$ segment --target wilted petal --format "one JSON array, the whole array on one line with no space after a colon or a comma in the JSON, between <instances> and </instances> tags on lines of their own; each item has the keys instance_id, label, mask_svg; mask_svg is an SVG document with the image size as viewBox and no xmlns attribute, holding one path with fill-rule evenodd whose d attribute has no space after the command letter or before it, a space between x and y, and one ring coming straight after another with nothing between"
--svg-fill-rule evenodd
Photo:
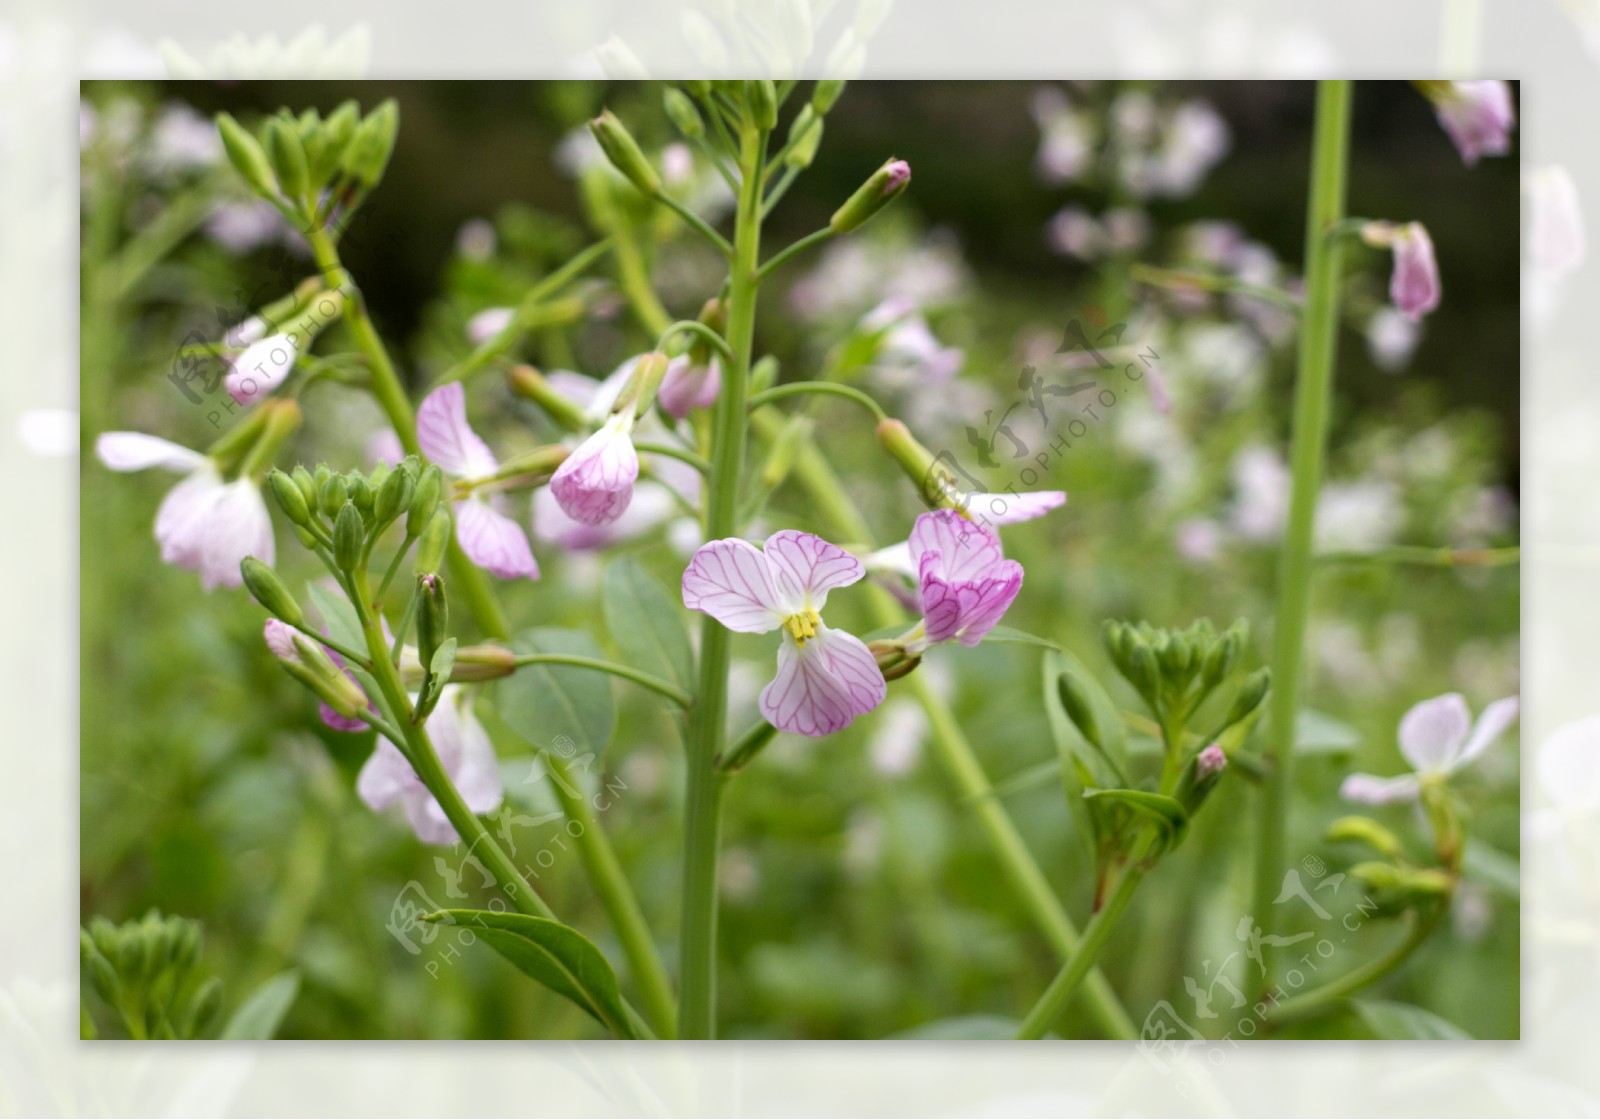
<instances>
[{"instance_id":1,"label":"wilted petal","mask_svg":"<svg viewBox=\"0 0 1600 1120\"><path fill-rule=\"evenodd\" d=\"M1463 697L1455 692L1418 703L1406 713L1398 727L1401 753L1418 773L1437 772L1447 769L1457 760L1471 729L1470 711Z\"/></svg>"},{"instance_id":2,"label":"wilted petal","mask_svg":"<svg viewBox=\"0 0 1600 1120\"><path fill-rule=\"evenodd\" d=\"M811 534L793 530L784 530L772 535L764 542L763 553L772 571L779 597L794 611L808 605L810 609L821 611L830 590L855 583L863 577L865 571L861 561L843 549Z\"/></svg>"},{"instance_id":3,"label":"wilted petal","mask_svg":"<svg viewBox=\"0 0 1600 1120\"><path fill-rule=\"evenodd\" d=\"M1472 166L1482 155L1501 155L1510 150L1509 134L1514 122L1514 112L1508 83L1502 80L1475 80L1450 82L1451 89L1436 102L1436 114L1466 163Z\"/></svg>"},{"instance_id":4,"label":"wilted petal","mask_svg":"<svg viewBox=\"0 0 1600 1120\"><path fill-rule=\"evenodd\" d=\"M1509 697L1494 702L1487 706L1478 719L1467 742L1454 762L1454 766L1461 766L1473 760L1505 732L1517 717L1519 710L1519 698Z\"/></svg>"},{"instance_id":5,"label":"wilted petal","mask_svg":"<svg viewBox=\"0 0 1600 1120\"><path fill-rule=\"evenodd\" d=\"M275 561L275 548L270 517L260 490L252 480L242 478L226 485L213 504L204 524L200 571L203 587L208 590L217 586L238 587L241 583L240 563L250 555L269 565Z\"/></svg>"},{"instance_id":6,"label":"wilted petal","mask_svg":"<svg viewBox=\"0 0 1600 1120\"><path fill-rule=\"evenodd\" d=\"M986 525L1004 525L1035 519L1063 505L1068 498L1063 490L1019 493L972 493L964 495L964 509L975 522Z\"/></svg>"},{"instance_id":7,"label":"wilted petal","mask_svg":"<svg viewBox=\"0 0 1600 1120\"><path fill-rule=\"evenodd\" d=\"M164 439L139 432L106 432L96 440L96 454L108 468L123 472L139 471L153 467L184 472L195 471L207 462L207 457L200 453Z\"/></svg>"},{"instance_id":8,"label":"wilted petal","mask_svg":"<svg viewBox=\"0 0 1600 1120\"><path fill-rule=\"evenodd\" d=\"M472 497L455 503L456 534L463 550L473 563L501 579L539 578L539 568L522 527L480 498Z\"/></svg>"},{"instance_id":9,"label":"wilted petal","mask_svg":"<svg viewBox=\"0 0 1600 1120\"><path fill-rule=\"evenodd\" d=\"M277 618L270 618L265 621L263 636L269 651L281 659L299 661L299 656L294 643L295 630Z\"/></svg>"},{"instance_id":10,"label":"wilted petal","mask_svg":"<svg viewBox=\"0 0 1600 1120\"><path fill-rule=\"evenodd\" d=\"M769 632L781 625L788 612L788 604L781 598L766 557L753 545L741 539L730 538L704 543L693 555L682 579L682 594L685 607L708 614L730 630L749 633Z\"/></svg>"},{"instance_id":11,"label":"wilted petal","mask_svg":"<svg viewBox=\"0 0 1600 1120\"><path fill-rule=\"evenodd\" d=\"M1357 772L1347 777L1341 786L1340 795L1347 800L1376 805L1415 799L1420 791L1420 781L1416 775L1403 775L1387 778Z\"/></svg>"},{"instance_id":12,"label":"wilted petal","mask_svg":"<svg viewBox=\"0 0 1600 1120\"><path fill-rule=\"evenodd\" d=\"M463 386L458 382L442 386L428 395L419 406L417 417L417 435L422 452L445 471L460 478L473 479L493 474L498 465L491 451L467 422Z\"/></svg>"},{"instance_id":13,"label":"wilted petal","mask_svg":"<svg viewBox=\"0 0 1600 1120\"><path fill-rule=\"evenodd\" d=\"M319 703L319 717L324 724L334 730L349 733L357 733L367 730L368 725L364 720L354 717L343 716L326 703Z\"/></svg>"},{"instance_id":14,"label":"wilted petal","mask_svg":"<svg viewBox=\"0 0 1600 1120\"><path fill-rule=\"evenodd\" d=\"M631 418L626 414L618 414L582 443L559 467L552 478L549 487L564 511L576 520L589 525L603 525L617 520L627 509L639 471L639 461L629 433Z\"/></svg>"},{"instance_id":15,"label":"wilted petal","mask_svg":"<svg viewBox=\"0 0 1600 1120\"><path fill-rule=\"evenodd\" d=\"M759 706L764 718L781 730L809 736L827 735L847 727L856 716L874 710L886 696L886 685L869 649L855 636L820 625L816 635L800 647L786 634L779 651L777 676L760 694Z\"/></svg>"},{"instance_id":16,"label":"wilted petal","mask_svg":"<svg viewBox=\"0 0 1600 1120\"><path fill-rule=\"evenodd\" d=\"M1393 244L1394 267L1390 287L1390 297L1397 308L1414 322L1435 309L1440 301L1440 281L1432 242L1425 228L1419 223L1412 222L1396 231Z\"/></svg>"},{"instance_id":17,"label":"wilted petal","mask_svg":"<svg viewBox=\"0 0 1600 1120\"><path fill-rule=\"evenodd\" d=\"M721 379L720 363L714 357L705 365L692 363L688 356L684 355L670 362L657 392L657 401L668 414L680 419L686 417L693 409L711 407L720 391Z\"/></svg>"},{"instance_id":18,"label":"wilted petal","mask_svg":"<svg viewBox=\"0 0 1600 1120\"><path fill-rule=\"evenodd\" d=\"M252 344L237 358L230 361L231 369L225 380L226 389L238 404L245 405L255 403L273 392L289 375L298 356L293 339L288 334L275 334Z\"/></svg>"}]
</instances>

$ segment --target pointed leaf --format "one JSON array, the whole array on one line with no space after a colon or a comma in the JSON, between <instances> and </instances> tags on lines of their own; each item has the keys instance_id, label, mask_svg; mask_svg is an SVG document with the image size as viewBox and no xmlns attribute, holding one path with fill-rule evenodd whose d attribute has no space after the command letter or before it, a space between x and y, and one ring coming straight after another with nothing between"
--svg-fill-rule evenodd
<instances>
[{"instance_id":1,"label":"pointed leaf","mask_svg":"<svg viewBox=\"0 0 1600 1120\"><path fill-rule=\"evenodd\" d=\"M1004 625L995 625L984 637L983 641L987 643L999 642L1004 643L1030 644L1052 650L1060 650L1059 645L1051 640Z\"/></svg>"},{"instance_id":2,"label":"pointed leaf","mask_svg":"<svg viewBox=\"0 0 1600 1120\"><path fill-rule=\"evenodd\" d=\"M569 753L560 742L565 738L578 755L589 753L599 754L608 745L614 729L615 713L611 676L593 670L563 665L537 664L520 667L515 674L498 682L496 692L498 709L503 720L512 730L539 748L558 747L565 758ZM572 630L534 628L517 635L512 644L517 653L557 653L604 659L604 654L588 633Z\"/></svg>"},{"instance_id":3,"label":"pointed leaf","mask_svg":"<svg viewBox=\"0 0 1600 1120\"><path fill-rule=\"evenodd\" d=\"M1360 999L1351 1001L1351 1007L1362 1020L1379 1038L1401 1040L1465 1040L1473 1037L1436 1014L1414 1005L1384 1000Z\"/></svg>"},{"instance_id":4,"label":"pointed leaf","mask_svg":"<svg viewBox=\"0 0 1600 1120\"><path fill-rule=\"evenodd\" d=\"M1172 797L1147 791L1126 789L1086 789L1082 796L1088 800L1100 799L1124 805L1137 814L1155 823L1162 832L1162 850L1174 849L1182 840L1188 826L1189 817L1181 804Z\"/></svg>"},{"instance_id":5,"label":"pointed leaf","mask_svg":"<svg viewBox=\"0 0 1600 1120\"><path fill-rule=\"evenodd\" d=\"M300 979L298 971L291 969L276 975L260 985L232 1015L225 1026L220 1037L225 1040L269 1040L275 1038L282 1021L298 994Z\"/></svg>"},{"instance_id":6,"label":"pointed leaf","mask_svg":"<svg viewBox=\"0 0 1600 1120\"><path fill-rule=\"evenodd\" d=\"M623 1040L637 1038L622 1000L613 968L595 945L577 931L557 921L512 913L475 910L447 910L424 916L426 920L468 927L482 940L526 975L578 1005Z\"/></svg>"},{"instance_id":7,"label":"pointed leaf","mask_svg":"<svg viewBox=\"0 0 1600 1120\"><path fill-rule=\"evenodd\" d=\"M623 557L612 563L606 572L602 600L606 624L626 663L669 681L688 692L694 689L693 657L685 622L685 611L634 559Z\"/></svg>"},{"instance_id":8,"label":"pointed leaf","mask_svg":"<svg viewBox=\"0 0 1600 1120\"><path fill-rule=\"evenodd\" d=\"M343 595L319 583L309 583L308 588L309 598L321 617L328 636L354 650L363 652L367 647L355 609Z\"/></svg>"}]
</instances>

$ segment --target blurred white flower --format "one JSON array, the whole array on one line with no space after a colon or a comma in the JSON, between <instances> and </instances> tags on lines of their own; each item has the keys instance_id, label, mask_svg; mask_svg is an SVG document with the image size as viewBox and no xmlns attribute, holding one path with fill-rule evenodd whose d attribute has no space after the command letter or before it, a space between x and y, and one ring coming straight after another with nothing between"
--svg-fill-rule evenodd
<instances>
[{"instance_id":1,"label":"blurred white flower","mask_svg":"<svg viewBox=\"0 0 1600 1120\"><path fill-rule=\"evenodd\" d=\"M146 158L150 169L159 174L184 172L212 166L222 158L223 150L217 126L211 119L204 117L184 103L173 103L162 109L153 126Z\"/></svg>"},{"instance_id":2,"label":"blurred white flower","mask_svg":"<svg viewBox=\"0 0 1600 1120\"><path fill-rule=\"evenodd\" d=\"M1383 305L1368 320L1365 334L1370 355L1376 365L1387 372L1398 372L1408 364L1420 340L1422 329L1421 325L1392 305Z\"/></svg>"},{"instance_id":3,"label":"blurred white flower","mask_svg":"<svg viewBox=\"0 0 1600 1120\"><path fill-rule=\"evenodd\" d=\"M503 790L497 757L487 733L472 712L469 692L460 685L446 685L436 706L424 725L441 765L467 805L476 815L491 813L501 805ZM443 810L394 743L381 735L357 779L357 795L377 813L397 803L418 839L426 844L451 845L460 838Z\"/></svg>"},{"instance_id":4,"label":"blurred white flower","mask_svg":"<svg viewBox=\"0 0 1600 1120\"><path fill-rule=\"evenodd\" d=\"M1532 170L1525 176L1525 189L1529 198L1528 252L1530 262L1538 272L1557 279L1580 266L1586 256L1586 230L1574 180L1565 166L1551 165Z\"/></svg>"},{"instance_id":5,"label":"blurred white flower","mask_svg":"<svg viewBox=\"0 0 1600 1120\"><path fill-rule=\"evenodd\" d=\"M1318 497L1315 526L1316 549L1324 551L1371 551L1391 543L1404 524L1404 512L1397 489L1391 482L1375 479L1325 484Z\"/></svg>"},{"instance_id":6,"label":"blurred white flower","mask_svg":"<svg viewBox=\"0 0 1600 1120\"><path fill-rule=\"evenodd\" d=\"M498 240L494 225L484 218L473 218L464 223L457 234L455 246L457 254L469 260L476 261L488 260L497 250Z\"/></svg>"},{"instance_id":7,"label":"blurred white flower","mask_svg":"<svg viewBox=\"0 0 1600 1120\"><path fill-rule=\"evenodd\" d=\"M1178 106L1167 123L1161 147L1156 154L1151 185L1156 193L1173 198L1187 197L1197 189L1204 177L1227 153L1232 139L1226 123L1209 103L1191 99Z\"/></svg>"},{"instance_id":8,"label":"blurred white flower","mask_svg":"<svg viewBox=\"0 0 1600 1120\"><path fill-rule=\"evenodd\" d=\"M1105 235L1097 220L1081 207L1068 206L1057 212L1047 224L1047 241L1057 252L1083 260L1093 260L1102 255L1105 248Z\"/></svg>"},{"instance_id":9,"label":"blurred white flower","mask_svg":"<svg viewBox=\"0 0 1600 1120\"><path fill-rule=\"evenodd\" d=\"M1229 523L1234 532L1244 539L1258 543L1272 540L1280 534L1287 515L1291 478L1287 467L1277 451L1259 446L1245 448L1237 454L1232 465L1234 499L1229 511Z\"/></svg>"},{"instance_id":10,"label":"blurred white flower","mask_svg":"<svg viewBox=\"0 0 1600 1120\"><path fill-rule=\"evenodd\" d=\"M1474 760L1507 730L1518 714L1519 700L1513 696L1490 703L1474 725L1464 697L1457 693L1450 693L1416 704L1401 720L1398 734L1401 752L1414 773L1386 778L1363 773L1351 774L1341 786L1341 795L1349 800L1375 805L1417 798L1425 781L1442 781Z\"/></svg>"},{"instance_id":11,"label":"blurred white flower","mask_svg":"<svg viewBox=\"0 0 1600 1120\"><path fill-rule=\"evenodd\" d=\"M882 706L867 746L868 757L874 770L885 777L895 778L904 776L915 767L921 756L928 729L927 718L920 704L899 696Z\"/></svg>"},{"instance_id":12,"label":"blurred white flower","mask_svg":"<svg viewBox=\"0 0 1600 1120\"><path fill-rule=\"evenodd\" d=\"M1175 544L1180 556L1192 563L1209 563L1220 555L1223 539L1223 531L1216 521L1206 518L1189 518L1178 524L1175 533Z\"/></svg>"}]
</instances>

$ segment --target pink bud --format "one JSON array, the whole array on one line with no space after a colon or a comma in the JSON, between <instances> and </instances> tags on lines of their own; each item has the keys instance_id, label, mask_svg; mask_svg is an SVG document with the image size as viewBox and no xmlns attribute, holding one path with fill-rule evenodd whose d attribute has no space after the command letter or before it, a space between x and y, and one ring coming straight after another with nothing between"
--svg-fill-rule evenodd
<instances>
[{"instance_id":1,"label":"pink bud","mask_svg":"<svg viewBox=\"0 0 1600 1120\"><path fill-rule=\"evenodd\" d=\"M1390 296L1396 307L1415 323L1436 308L1440 301L1440 281L1432 242L1426 230L1420 223L1412 222L1397 229L1394 234L1393 245L1394 268L1390 288Z\"/></svg>"},{"instance_id":2,"label":"pink bud","mask_svg":"<svg viewBox=\"0 0 1600 1120\"><path fill-rule=\"evenodd\" d=\"M1226 756L1219 744L1213 743L1201 751L1196 760L1196 780L1203 780L1224 769L1227 764Z\"/></svg>"},{"instance_id":3,"label":"pink bud","mask_svg":"<svg viewBox=\"0 0 1600 1120\"><path fill-rule=\"evenodd\" d=\"M675 359L669 364L657 393L657 401L667 413L679 419L686 417L692 409L710 407L715 401L720 389L720 366L716 358L712 358L705 364L696 364L686 355Z\"/></svg>"},{"instance_id":4,"label":"pink bud","mask_svg":"<svg viewBox=\"0 0 1600 1120\"><path fill-rule=\"evenodd\" d=\"M1482 155L1503 155L1510 149L1509 134L1514 122L1514 114L1508 83L1501 80L1451 81L1448 91L1439 96L1435 104L1437 116L1467 165L1474 165Z\"/></svg>"},{"instance_id":5,"label":"pink bud","mask_svg":"<svg viewBox=\"0 0 1600 1120\"><path fill-rule=\"evenodd\" d=\"M884 168L885 178L882 192L885 198L899 193L909 183L911 176L911 170L907 161L903 160L892 160Z\"/></svg>"}]
</instances>

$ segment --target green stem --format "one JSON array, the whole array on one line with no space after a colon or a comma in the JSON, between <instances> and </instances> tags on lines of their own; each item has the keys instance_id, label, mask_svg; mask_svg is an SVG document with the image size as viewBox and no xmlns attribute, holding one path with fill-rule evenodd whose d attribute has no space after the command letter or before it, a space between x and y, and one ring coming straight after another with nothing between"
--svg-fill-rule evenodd
<instances>
[{"instance_id":1,"label":"green stem","mask_svg":"<svg viewBox=\"0 0 1600 1120\"><path fill-rule=\"evenodd\" d=\"M817 381L803 381L776 386L751 396L748 406L752 410L776 400L791 396L809 394L837 396L851 401L869 411L878 423L886 419L886 415L880 405L869 395L850 386L831 382Z\"/></svg>"},{"instance_id":2,"label":"green stem","mask_svg":"<svg viewBox=\"0 0 1600 1120\"><path fill-rule=\"evenodd\" d=\"M732 360L733 354L726 341L709 324L696 320L677 320L661 332L656 345L656 350L664 350L668 340L674 333L685 332L694 333L716 349L725 359Z\"/></svg>"},{"instance_id":3,"label":"green stem","mask_svg":"<svg viewBox=\"0 0 1600 1120\"><path fill-rule=\"evenodd\" d=\"M703 624L698 683L686 733L687 759L683 892L680 940L680 1038L710 1039L716 1036L715 1000L717 915L717 874L722 778L716 769L726 736L730 632L709 615ZM711 454L712 471L706 486L706 533L708 540L731 536L736 528L739 483L747 438L746 395L753 344L760 234L760 196L766 134L748 125L741 130L740 166L741 182L729 292L727 339L734 355L716 403Z\"/></svg>"},{"instance_id":4,"label":"green stem","mask_svg":"<svg viewBox=\"0 0 1600 1120\"><path fill-rule=\"evenodd\" d=\"M1411 931L1391 952L1323 985L1270 1007L1263 1015L1264 1021L1275 1027L1311 1018L1332 1009L1334 1004L1390 974L1408 959L1417 948L1427 940L1450 908L1448 897L1437 902L1428 917L1413 921Z\"/></svg>"},{"instance_id":5,"label":"green stem","mask_svg":"<svg viewBox=\"0 0 1600 1120\"><path fill-rule=\"evenodd\" d=\"M1067 959L1079 948L1079 934L992 787L974 751L948 706L922 674L911 674L906 683L929 717L933 752L960 800L970 804L1005 876L1043 936L1058 955ZM824 456L814 445L802 449L795 463L794 476L809 493L823 522L832 526L839 540L870 541L874 535ZM1097 969L1090 974L1085 988L1091 1011L1102 1031L1112 1038L1136 1039L1135 1026L1103 975ZM869 596L875 627L888 627L902 622L897 606L886 590L874 587ZM776 438L785 420L775 409L754 412L753 421L765 440Z\"/></svg>"},{"instance_id":6,"label":"green stem","mask_svg":"<svg viewBox=\"0 0 1600 1120\"><path fill-rule=\"evenodd\" d=\"M1457 550L1446 547L1406 546L1393 546L1369 552L1349 551L1321 553L1314 558L1318 565L1337 565L1386 564L1444 568L1467 567L1496 567L1520 564L1520 547Z\"/></svg>"},{"instance_id":7,"label":"green stem","mask_svg":"<svg viewBox=\"0 0 1600 1120\"><path fill-rule=\"evenodd\" d=\"M567 760L552 752L540 752L546 766L551 770L552 784L568 820L579 828L574 838L591 883L609 916L632 971L645 1009L659 1038L672 1038L676 1020L676 1007L669 977L635 897L610 842L599 825L596 808Z\"/></svg>"},{"instance_id":8,"label":"green stem","mask_svg":"<svg viewBox=\"0 0 1600 1120\"><path fill-rule=\"evenodd\" d=\"M519 667L538 664L557 664L589 669L613 675L631 681L670 699L683 708L689 708L693 701L690 695L668 682L626 665L577 655L535 653L517 655L514 662Z\"/></svg>"},{"instance_id":9,"label":"green stem","mask_svg":"<svg viewBox=\"0 0 1600 1120\"><path fill-rule=\"evenodd\" d=\"M1029 1040L1042 1038L1052 1024L1058 1020L1079 987L1089 974L1116 924L1143 878L1146 869L1135 861L1125 871L1104 907L1095 913L1085 928L1081 942L1027 1016L1016 1034L1017 1039Z\"/></svg>"},{"instance_id":10,"label":"green stem","mask_svg":"<svg viewBox=\"0 0 1600 1120\"><path fill-rule=\"evenodd\" d=\"M1292 489L1288 521L1279 561L1277 610L1274 621L1266 756L1271 765L1264 787L1255 870L1254 918L1263 928L1263 954L1275 927L1274 906L1284 869L1289 801L1292 788L1294 727L1301 694L1304 649L1310 608L1315 508L1323 471L1338 328L1341 240L1325 236L1344 216L1351 90L1349 81L1330 80L1318 82L1305 253L1306 297L1300 337L1292 436ZM1271 986L1271 957L1264 957L1265 986Z\"/></svg>"},{"instance_id":11,"label":"green stem","mask_svg":"<svg viewBox=\"0 0 1600 1120\"><path fill-rule=\"evenodd\" d=\"M675 459L694 468L703 475L710 471L711 465L707 460L687 449L656 441L642 440L633 440L636 451Z\"/></svg>"},{"instance_id":12,"label":"green stem","mask_svg":"<svg viewBox=\"0 0 1600 1120\"><path fill-rule=\"evenodd\" d=\"M697 214L687 206L663 191L655 196L656 200L671 209L687 224L706 239L724 255L730 258L734 256L735 250L729 243Z\"/></svg>"},{"instance_id":13,"label":"green stem","mask_svg":"<svg viewBox=\"0 0 1600 1120\"><path fill-rule=\"evenodd\" d=\"M758 280L765 280L767 276L792 257L815 245L832 237L835 232L829 227L824 227L794 242L779 252L761 267L758 276Z\"/></svg>"}]
</instances>

